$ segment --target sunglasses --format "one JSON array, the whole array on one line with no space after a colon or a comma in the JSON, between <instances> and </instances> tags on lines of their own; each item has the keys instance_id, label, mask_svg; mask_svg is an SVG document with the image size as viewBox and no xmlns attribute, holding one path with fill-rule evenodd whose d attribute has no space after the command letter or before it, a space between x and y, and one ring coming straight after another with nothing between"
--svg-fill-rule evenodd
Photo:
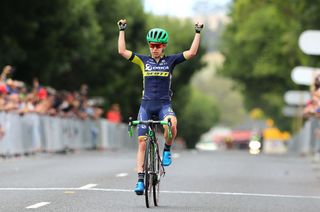
<instances>
[{"instance_id":1,"label":"sunglasses","mask_svg":"<svg viewBox=\"0 0 320 212\"><path fill-rule=\"evenodd\" d=\"M155 48L158 49L162 47L163 45L160 43L150 43L149 45L151 49Z\"/></svg>"}]
</instances>

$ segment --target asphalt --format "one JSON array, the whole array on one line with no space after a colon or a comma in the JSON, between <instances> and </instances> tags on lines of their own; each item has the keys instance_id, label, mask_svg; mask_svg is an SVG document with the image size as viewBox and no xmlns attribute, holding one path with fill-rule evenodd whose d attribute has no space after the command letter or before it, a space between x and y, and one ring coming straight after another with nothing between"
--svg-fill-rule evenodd
<instances>
[{"instance_id":1,"label":"asphalt","mask_svg":"<svg viewBox=\"0 0 320 212\"><path fill-rule=\"evenodd\" d=\"M215 151L211 152L185 151L174 152L173 164L167 168L167 172L161 183L160 206L146 209L143 196L136 196L132 191L136 182L135 163L135 151L84 151L63 155L42 154L29 157L13 158L0 161L0 211L10 212L25 211L120 211L213 211L221 212L226 211L239 211L279 211L283 212L302 211L320 211L320 164L314 164L307 158L285 155L250 155L245 151ZM37 204L41 204L38 208L26 209Z\"/></svg>"}]
</instances>

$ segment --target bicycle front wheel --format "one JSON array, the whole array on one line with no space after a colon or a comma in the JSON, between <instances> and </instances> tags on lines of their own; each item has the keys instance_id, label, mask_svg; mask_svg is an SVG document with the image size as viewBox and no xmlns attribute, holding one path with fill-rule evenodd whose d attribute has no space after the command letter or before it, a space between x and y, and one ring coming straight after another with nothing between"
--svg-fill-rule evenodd
<instances>
[{"instance_id":1,"label":"bicycle front wheel","mask_svg":"<svg viewBox=\"0 0 320 212\"><path fill-rule=\"evenodd\" d=\"M157 206L159 205L160 185L160 176L161 178L160 170L161 166L159 156L159 152L158 148L157 148L154 155L154 166L153 183L153 195L154 205Z\"/></svg>"},{"instance_id":2,"label":"bicycle front wheel","mask_svg":"<svg viewBox=\"0 0 320 212\"><path fill-rule=\"evenodd\" d=\"M151 145L149 141L149 139L146 144L145 156L144 161L145 182L145 197L146 207L148 208L150 207L150 203L149 203L151 199L152 187L152 175L151 164L152 166L151 159L152 161L151 152Z\"/></svg>"}]
</instances>

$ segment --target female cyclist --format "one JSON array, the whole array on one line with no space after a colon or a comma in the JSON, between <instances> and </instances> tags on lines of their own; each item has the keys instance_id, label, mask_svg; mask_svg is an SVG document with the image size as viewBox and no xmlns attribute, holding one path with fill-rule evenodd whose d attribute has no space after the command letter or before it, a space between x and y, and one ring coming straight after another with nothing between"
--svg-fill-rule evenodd
<instances>
[{"instance_id":1,"label":"female cyclist","mask_svg":"<svg viewBox=\"0 0 320 212\"><path fill-rule=\"evenodd\" d=\"M164 130L165 144L162 161L164 166L168 166L172 163L170 148L177 134L177 119L171 105L171 98L172 94L171 87L171 81L174 67L180 63L190 59L196 55L200 44L200 32L203 28L203 24L199 22L195 24L195 35L192 43L190 49L180 53L166 56L164 52L168 42L169 36L166 30L158 28L154 28L149 31L146 36L146 39L150 49L150 55L146 55L138 54L126 49L125 34L125 30L127 26L127 22L124 18L118 21L119 32L118 45L118 51L121 56L139 66L141 70L143 78L143 94L138 116L138 120L150 120L154 114L156 116L161 120L167 120L171 117L172 125L172 137L168 138L168 131L166 126ZM146 139L147 127L144 125L138 125L138 139L139 145L137 155L137 165L136 169L138 173L138 183L136 184L135 191L137 195L142 195L144 190L144 175L143 171L144 155L146 145L145 141Z\"/></svg>"}]
</instances>

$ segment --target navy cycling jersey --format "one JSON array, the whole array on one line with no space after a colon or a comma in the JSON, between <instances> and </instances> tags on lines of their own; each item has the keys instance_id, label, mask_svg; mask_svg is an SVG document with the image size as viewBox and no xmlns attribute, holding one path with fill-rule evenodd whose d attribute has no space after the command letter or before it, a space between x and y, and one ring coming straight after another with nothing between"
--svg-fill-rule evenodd
<instances>
[{"instance_id":1,"label":"navy cycling jersey","mask_svg":"<svg viewBox=\"0 0 320 212\"><path fill-rule=\"evenodd\" d=\"M138 54L132 52L132 56L128 59L139 66L142 72L143 78L143 95L142 99L147 100L171 100L172 93L171 88L171 83L173 71L174 67L178 64L186 60L182 53L174 54L175 55L164 56L160 59L158 63L150 56Z\"/></svg>"}]
</instances>

